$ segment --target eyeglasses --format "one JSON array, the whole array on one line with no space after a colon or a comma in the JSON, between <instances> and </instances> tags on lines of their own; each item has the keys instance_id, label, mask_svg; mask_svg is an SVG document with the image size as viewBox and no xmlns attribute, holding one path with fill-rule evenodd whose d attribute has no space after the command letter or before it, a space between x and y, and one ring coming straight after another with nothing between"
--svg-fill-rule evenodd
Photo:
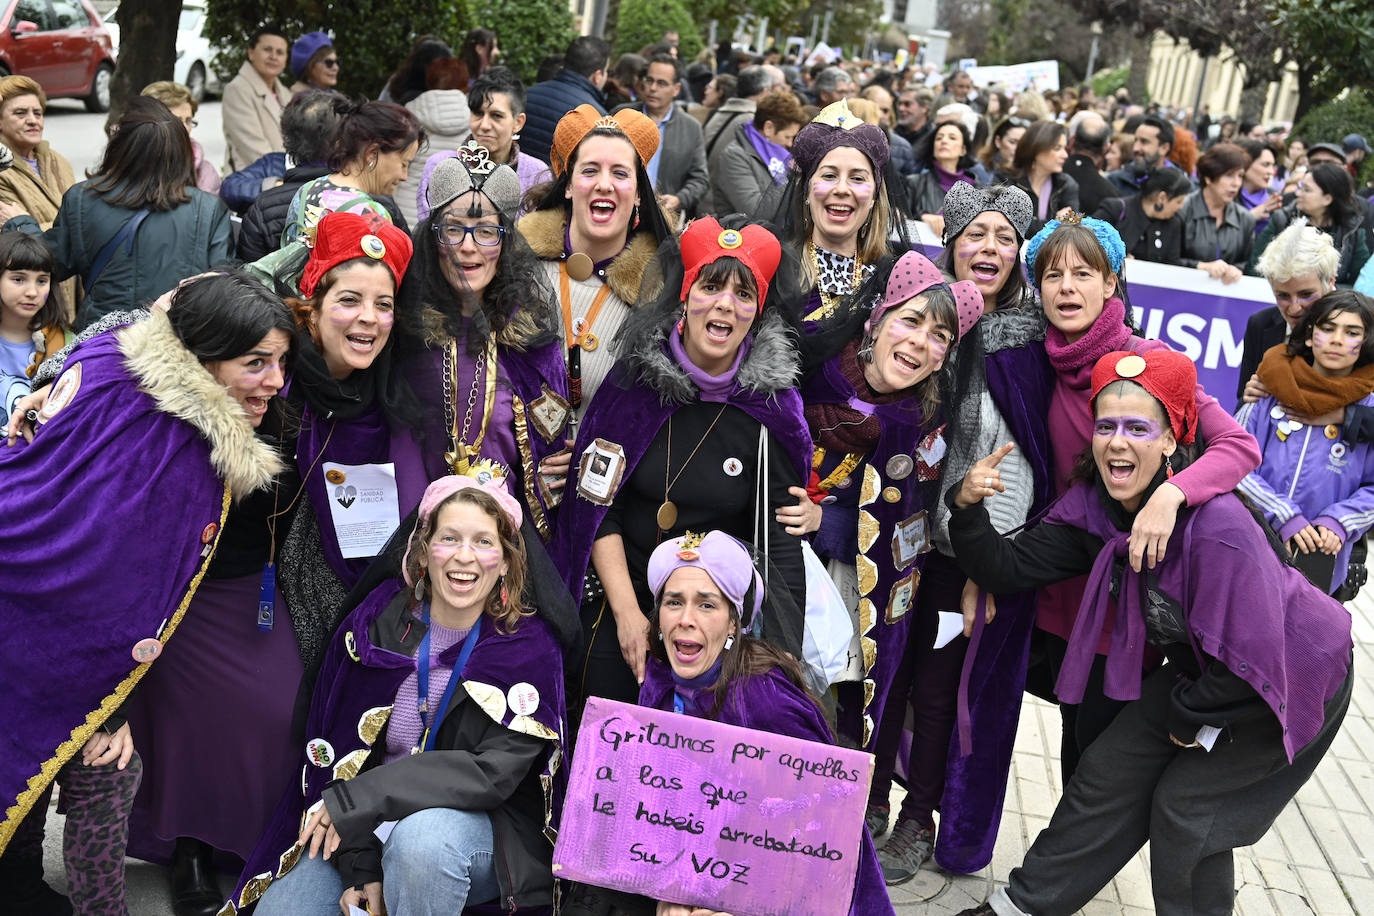
<instances>
[{"instance_id":1,"label":"eyeglasses","mask_svg":"<svg viewBox=\"0 0 1374 916\"><path fill-rule=\"evenodd\" d=\"M338 58L327 58L318 62L328 68L333 69L338 67L340 62Z\"/></svg>"},{"instance_id":2,"label":"eyeglasses","mask_svg":"<svg viewBox=\"0 0 1374 916\"><path fill-rule=\"evenodd\" d=\"M506 231L505 227L492 225L465 226L456 224L442 223L433 228L440 244L450 247L457 247L463 244L467 236L471 235L477 245L485 247L494 247L501 244Z\"/></svg>"}]
</instances>

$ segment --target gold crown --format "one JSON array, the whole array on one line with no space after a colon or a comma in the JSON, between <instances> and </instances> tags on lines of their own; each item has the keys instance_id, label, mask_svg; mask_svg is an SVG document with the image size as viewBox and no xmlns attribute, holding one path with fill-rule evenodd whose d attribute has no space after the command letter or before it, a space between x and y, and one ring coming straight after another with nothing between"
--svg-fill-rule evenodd
<instances>
[{"instance_id":1,"label":"gold crown","mask_svg":"<svg viewBox=\"0 0 1374 916\"><path fill-rule=\"evenodd\" d=\"M680 539L679 548L676 555L682 560L693 561L699 559L699 553L698 549L705 536L688 531Z\"/></svg>"},{"instance_id":2,"label":"gold crown","mask_svg":"<svg viewBox=\"0 0 1374 916\"><path fill-rule=\"evenodd\" d=\"M472 176L489 175L495 169L497 164L490 157L488 151L474 140L470 140L456 151L457 156Z\"/></svg>"},{"instance_id":3,"label":"gold crown","mask_svg":"<svg viewBox=\"0 0 1374 916\"><path fill-rule=\"evenodd\" d=\"M486 458L482 458L471 462L463 472L463 476L471 477L484 486L495 479L504 479L509 475L506 467L498 462Z\"/></svg>"},{"instance_id":4,"label":"gold crown","mask_svg":"<svg viewBox=\"0 0 1374 916\"><path fill-rule=\"evenodd\" d=\"M842 99L827 106L813 119L812 123L822 124L846 130L855 129L865 123L861 118L854 114L848 105L846 100Z\"/></svg>"},{"instance_id":5,"label":"gold crown","mask_svg":"<svg viewBox=\"0 0 1374 916\"><path fill-rule=\"evenodd\" d=\"M1076 225L1081 224L1086 217L1084 213L1076 211L1072 211L1061 220L1061 224L1072 225Z\"/></svg>"}]
</instances>

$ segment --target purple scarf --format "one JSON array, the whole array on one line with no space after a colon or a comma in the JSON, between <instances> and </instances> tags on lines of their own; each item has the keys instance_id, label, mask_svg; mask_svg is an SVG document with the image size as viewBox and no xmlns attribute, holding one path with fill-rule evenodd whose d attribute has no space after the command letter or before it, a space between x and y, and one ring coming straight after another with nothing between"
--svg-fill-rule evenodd
<instances>
[{"instance_id":1,"label":"purple scarf","mask_svg":"<svg viewBox=\"0 0 1374 916\"><path fill-rule=\"evenodd\" d=\"M792 159L790 149L765 138L752 122L746 122L743 128L744 135L760 158L766 165L775 183L780 186L785 184Z\"/></svg>"},{"instance_id":2,"label":"purple scarf","mask_svg":"<svg viewBox=\"0 0 1374 916\"><path fill-rule=\"evenodd\" d=\"M694 364L686 352L681 335L670 330L668 335L670 351L675 359L691 380L700 390L700 400L709 402L722 403L727 401L735 386L734 380L742 361L751 349L752 337L746 336L742 341L734 361L725 372L717 376L710 375Z\"/></svg>"},{"instance_id":3,"label":"purple scarf","mask_svg":"<svg viewBox=\"0 0 1374 916\"><path fill-rule=\"evenodd\" d=\"M931 168L942 191L948 192L959 181L974 183L974 180L970 174L962 171L952 172L945 170L936 162L932 159Z\"/></svg>"}]
</instances>

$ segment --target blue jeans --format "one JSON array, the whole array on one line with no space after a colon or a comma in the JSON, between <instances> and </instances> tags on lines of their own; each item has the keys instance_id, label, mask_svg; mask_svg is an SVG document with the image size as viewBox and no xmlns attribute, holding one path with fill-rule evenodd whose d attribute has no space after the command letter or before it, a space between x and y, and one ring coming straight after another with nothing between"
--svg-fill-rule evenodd
<instances>
[{"instance_id":1,"label":"blue jeans","mask_svg":"<svg viewBox=\"0 0 1374 916\"><path fill-rule=\"evenodd\" d=\"M398 822L383 847L383 894L388 913L410 916L454 916L468 904L495 900L500 892L494 866L494 838L490 819L486 813L437 808L420 810ZM273 882L257 905L256 916L339 916L339 901L346 887L331 862L303 856L286 876Z\"/></svg>"}]
</instances>

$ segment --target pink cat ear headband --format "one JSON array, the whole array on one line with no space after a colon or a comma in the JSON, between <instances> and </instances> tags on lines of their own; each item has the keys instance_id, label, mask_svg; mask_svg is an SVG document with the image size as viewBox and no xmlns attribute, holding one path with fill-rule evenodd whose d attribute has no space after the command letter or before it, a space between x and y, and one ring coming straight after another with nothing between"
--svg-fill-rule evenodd
<instances>
[{"instance_id":1,"label":"pink cat ear headband","mask_svg":"<svg viewBox=\"0 0 1374 916\"><path fill-rule=\"evenodd\" d=\"M982 315L984 308L983 296L972 281L958 281L947 285L939 269L924 255L915 251L909 251L898 259L889 277L883 298L873 309L864 329L870 334L888 309L907 301L934 287L946 287L955 299L958 321L958 336L960 340Z\"/></svg>"}]
</instances>

